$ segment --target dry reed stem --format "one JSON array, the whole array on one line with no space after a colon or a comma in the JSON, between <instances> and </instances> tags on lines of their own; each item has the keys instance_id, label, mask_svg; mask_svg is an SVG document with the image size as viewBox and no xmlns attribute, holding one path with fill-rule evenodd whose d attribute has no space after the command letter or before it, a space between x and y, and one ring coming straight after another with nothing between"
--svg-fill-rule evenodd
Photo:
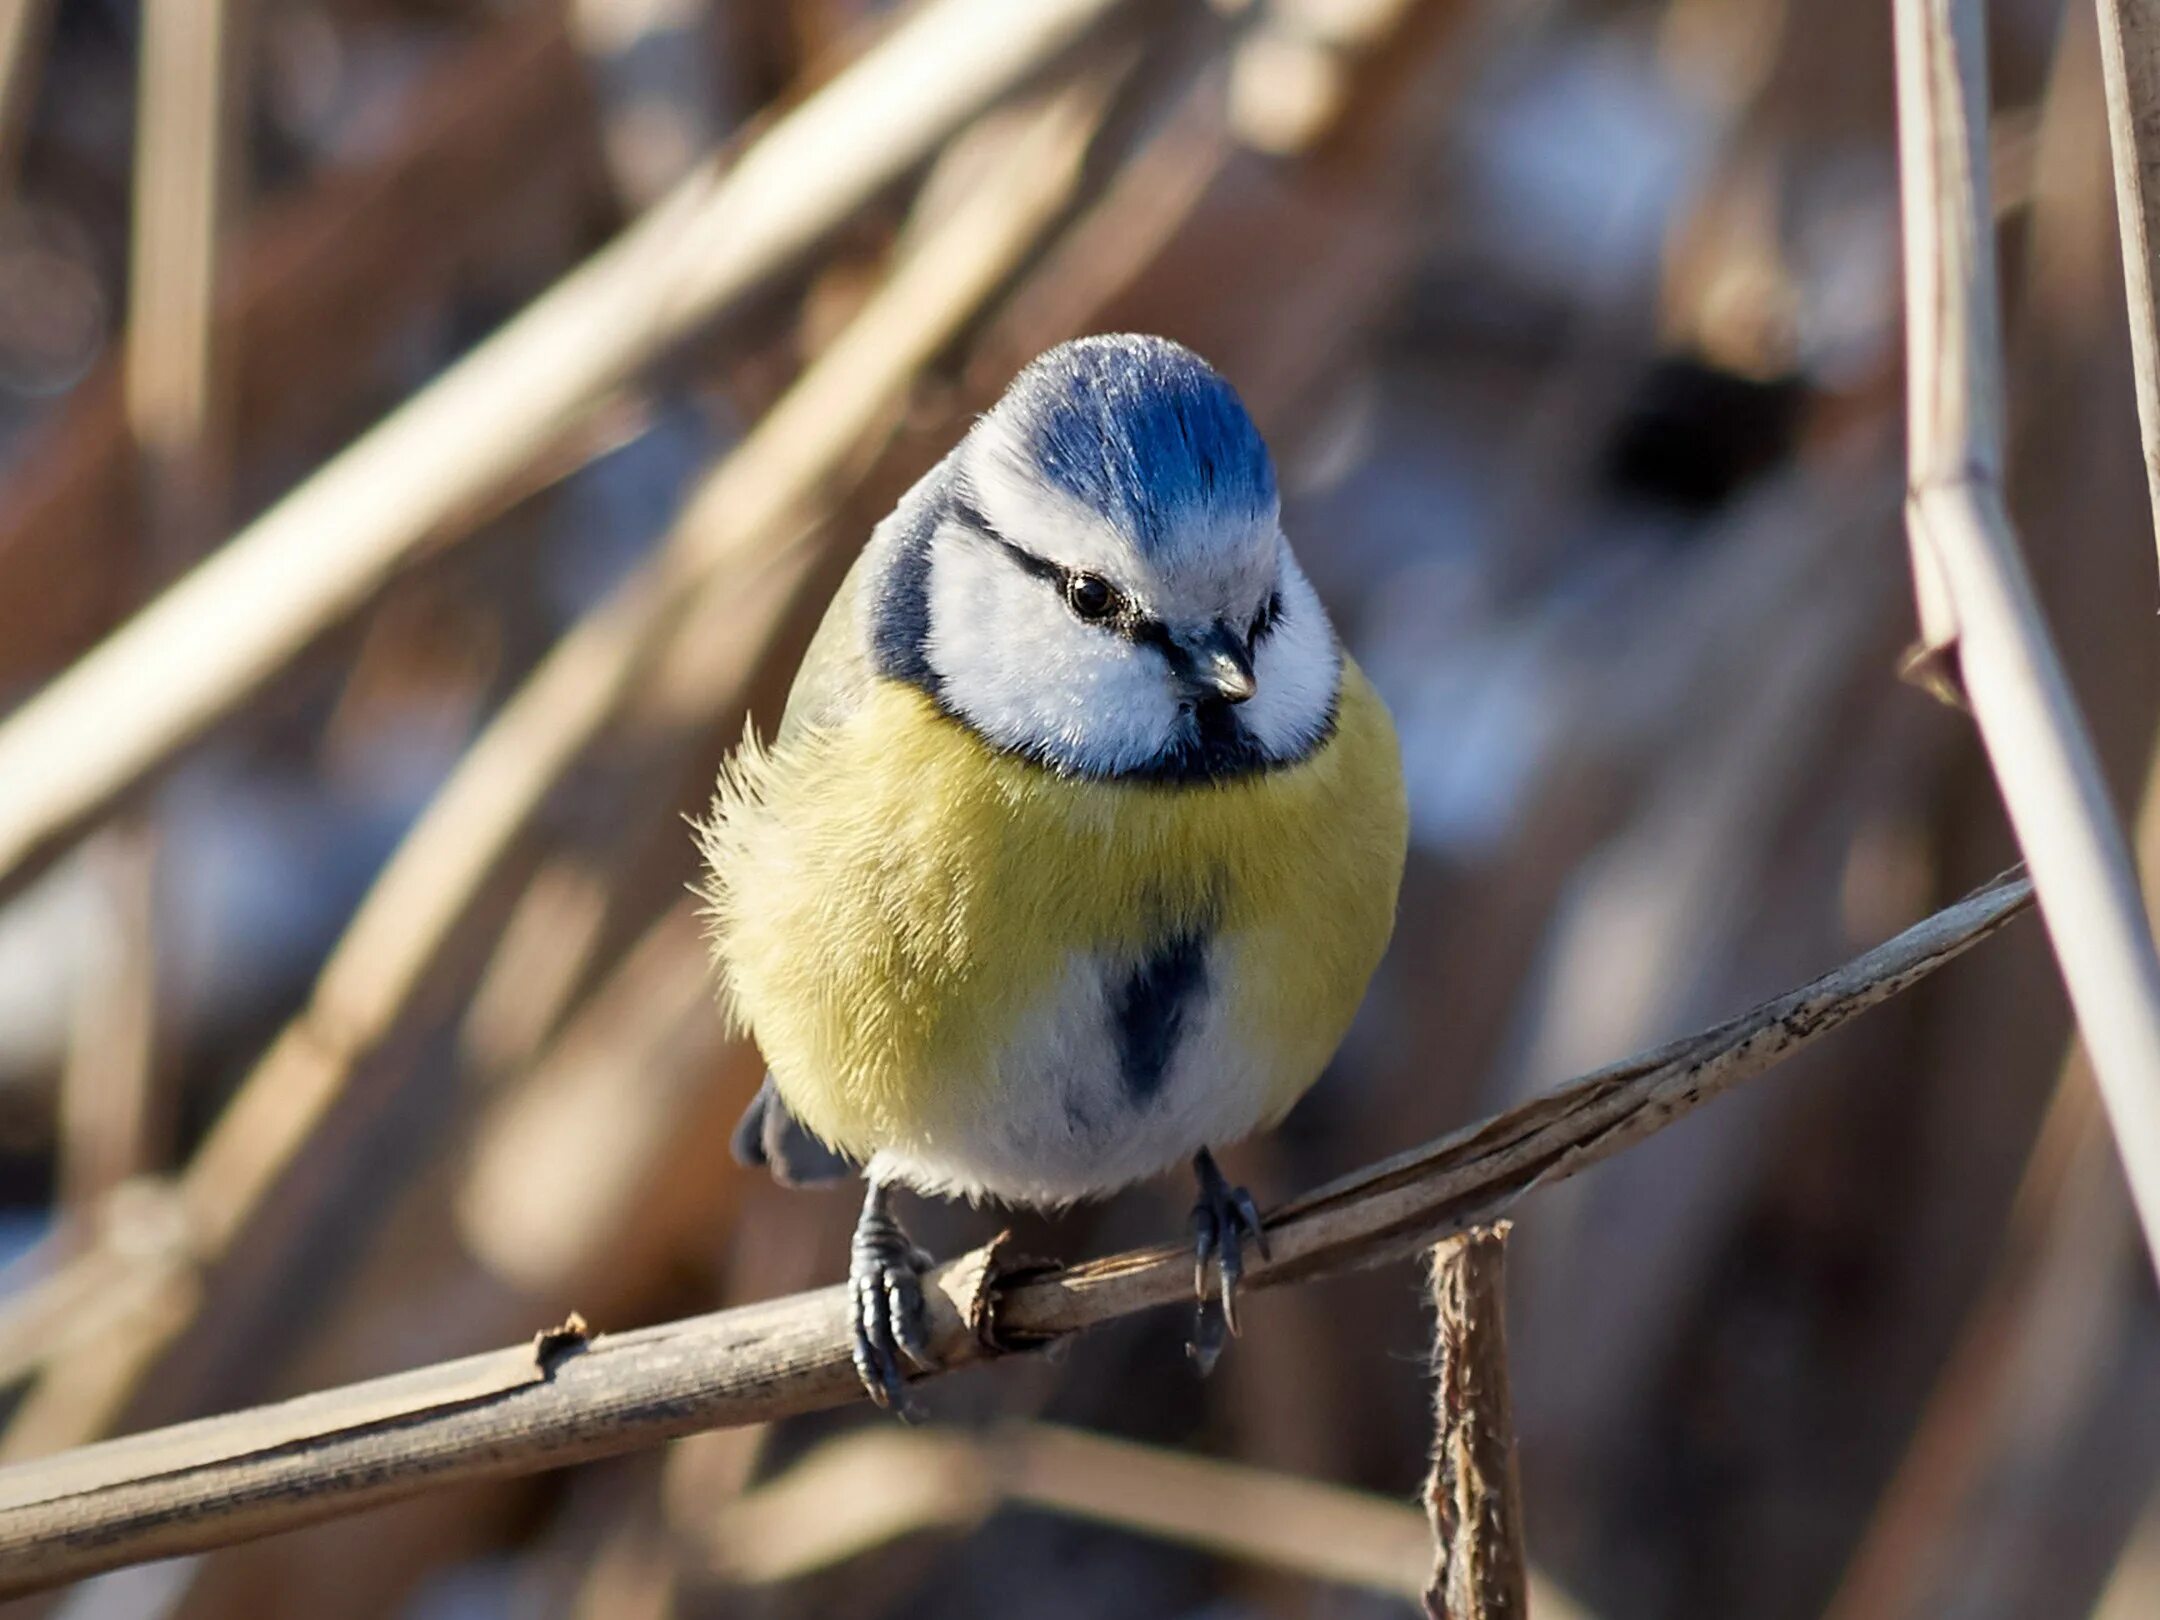
<instances>
[{"instance_id":1,"label":"dry reed stem","mask_svg":"<svg viewBox=\"0 0 2160 1620\"><path fill-rule=\"evenodd\" d=\"M292 192L263 197L236 226L229 271L219 277L218 324L228 336L234 464L269 470L309 454L374 402L400 334L476 281L523 275L531 226L542 217L560 226L591 217L604 206L596 133L584 107L583 71L555 5L518 8L444 56L399 98L403 114L382 145L321 170ZM139 532L137 483L117 358L110 354L75 387L66 407L32 429L0 478L0 683L23 692L87 650L139 603L126 600L118 565Z\"/></svg>"},{"instance_id":2,"label":"dry reed stem","mask_svg":"<svg viewBox=\"0 0 2160 1620\"><path fill-rule=\"evenodd\" d=\"M1125 0L1045 0L1017 9L1006 0L935 0L787 115L725 171L705 169L163 595L0 725L0 882L72 841L95 816L247 699L320 634L375 593L399 565L531 463L607 393L681 337L791 263L973 116L1039 73Z\"/></svg>"},{"instance_id":3,"label":"dry reed stem","mask_svg":"<svg viewBox=\"0 0 2160 1620\"><path fill-rule=\"evenodd\" d=\"M0 204L14 200L22 150L39 81L39 60L49 28L53 0L0 0Z\"/></svg>"},{"instance_id":4,"label":"dry reed stem","mask_svg":"<svg viewBox=\"0 0 2160 1620\"><path fill-rule=\"evenodd\" d=\"M106 910L91 968L75 992L56 1105L56 1193L62 1209L72 1214L91 1209L134 1177L156 1172L169 1164L175 1107L160 1061L158 912L160 841L148 817L126 817L103 829L84 851Z\"/></svg>"},{"instance_id":5,"label":"dry reed stem","mask_svg":"<svg viewBox=\"0 0 2160 1620\"><path fill-rule=\"evenodd\" d=\"M454 1482L508 1477L636 1448L706 1428L740 1425L853 1402L863 1393L852 1366L846 1288L838 1287L626 1333L589 1337L578 1321L533 1343L259 1409L152 1432L0 1471L0 1593L34 1590L121 1565L259 1537ZM1250 1268L1246 1285L1265 1288L1399 1259L1506 1210L1533 1187L1570 1176L1640 1140L1909 986L2004 925L2030 902L2030 885L2012 878L1978 892L1815 981L1702 1033L1586 1077L1498 1117L1320 1188L1269 1215L1273 1257ZM932 1349L946 1369L1059 1339L1145 1308L1190 1301L1190 1248L1161 1246L1058 1269L1010 1265L993 1244L939 1268L929 1280Z\"/></svg>"},{"instance_id":6,"label":"dry reed stem","mask_svg":"<svg viewBox=\"0 0 2160 1620\"><path fill-rule=\"evenodd\" d=\"M648 0L571 0L563 9L600 106L603 148L615 192L631 204L643 208L676 183L732 122L730 98L720 85L719 63L706 35L709 29L726 27L714 8L678 4L655 6Z\"/></svg>"},{"instance_id":7,"label":"dry reed stem","mask_svg":"<svg viewBox=\"0 0 2160 1620\"><path fill-rule=\"evenodd\" d=\"M2106 104L2118 211L2138 409L2156 544L2160 544L2160 308L2156 308L2155 254L2160 252L2160 0L2097 0Z\"/></svg>"},{"instance_id":8,"label":"dry reed stem","mask_svg":"<svg viewBox=\"0 0 2160 1620\"><path fill-rule=\"evenodd\" d=\"M1983 1481L2016 1471L2005 1451L2003 1418L2025 1365L2017 1351L2071 1247L2090 1243L2094 1194L2109 1178L2107 1129L2079 1052L2072 1053L2028 1161L1992 1272L1959 1327L1958 1337L1926 1397L1919 1418L1826 1607L1823 1620L1883 1620L1925 1614L1946 1562L1955 1553L1958 1521Z\"/></svg>"},{"instance_id":9,"label":"dry reed stem","mask_svg":"<svg viewBox=\"0 0 2160 1620\"><path fill-rule=\"evenodd\" d=\"M1511 1222L1502 1221L1449 1237L1431 1251L1431 1288L1436 1317L1433 1358L1435 1439L1425 1498L1436 1556L1421 1598L1429 1620L1527 1620L1529 1589L1517 1452L1509 1384L1505 1322L1505 1244Z\"/></svg>"},{"instance_id":10,"label":"dry reed stem","mask_svg":"<svg viewBox=\"0 0 2160 1620\"><path fill-rule=\"evenodd\" d=\"M2033 881L2137 1202L2149 1253L2160 1267L2160 967L2132 868L2088 734L2037 606L2002 497L2002 360L1986 170L1986 72L1982 16L1974 0L1898 0L1895 9L1901 182L1905 232L1909 413L1908 523L1925 652L1939 659L1954 651L1958 671Z\"/></svg>"},{"instance_id":11,"label":"dry reed stem","mask_svg":"<svg viewBox=\"0 0 2160 1620\"><path fill-rule=\"evenodd\" d=\"M1043 1422L1012 1422L983 1433L879 1425L823 1442L753 1489L723 1501L706 1517L694 1509L671 1511L672 1527L699 1548L702 1574L734 1584L777 1586L870 1553L904 1536L931 1531L968 1532L1001 1506L1017 1505L1111 1527L1260 1567L1418 1602L1429 1574L1431 1541L1424 1515L1406 1502L1318 1480ZM1537 1620L1585 1620L1580 1606L1533 1568L1527 1586Z\"/></svg>"},{"instance_id":12,"label":"dry reed stem","mask_svg":"<svg viewBox=\"0 0 2160 1620\"><path fill-rule=\"evenodd\" d=\"M1250 1563L1415 1600L1430 1560L1426 1525L1416 1509L1398 1500L1291 1475L1045 1423L1018 1423L980 1434L879 1425L826 1441L744 1495L719 1503L709 1517L680 1525L699 1543L707 1574L735 1584L767 1585L793 1581L917 1532L971 1530L1001 1506L1020 1505L1122 1529Z\"/></svg>"},{"instance_id":13,"label":"dry reed stem","mask_svg":"<svg viewBox=\"0 0 2160 1620\"><path fill-rule=\"evenodd\" d=\"M740 589L742 568L785 568L794 545L777 539L897 406L920 373L999 290L1068 205L1107 95L1099 80L1052 101L1018 133L998 169L913 251L750 435L693 493L667 547L565 636L471 746L375 883L321 974L309 1007L274 1043L229 1104L179 1182L187 1264L199 1264L229 1247L358 1073L396 1033L415 1000L442 972L462 927L556 783L611 727L682 627L706 619L711 597ZM115 1343L101 1359L56 1365L7 1436L10 1455L90 1437L176 1328L173 1313L158 1311L129 1356Z\"/></svg>"},{"instance_id":14,"label":"dry reed stem","mask_svg":"<svg viewBox=\"0 0 2160 1620\"><path fill-rule=\"evenodd\" d=\"M1871 1620L1917 1612L1931 1579L1951 1552L1958 1516L1983 1481L2015 1467L2002 1456L2002 1416L2015 1391L2021 1365L2015 1345L2048 1302L2046 1284L2062 1270L2066 1250L2089 1243L2094 1201L2111 1177L2108 1135L2085 1050L2073 1037L2064 1055L2048 1110L2027 1158L1989 1277L1967 1311L1901 1455L1823 1613L1824 1620ZM2155 741L2133 834L2148 901L2160 910L2160 739Z\"/></svg>"},{"instance_id":15,"label":"dry reed stem","mask_svg":"<svg viewBox=\"0 0 2160 1620\"><path fill-rule=\"evenodd\" d=\"M244 0L180 0L145 12L139 73L125 354L125 409L140 469L138 542L124 569L139 593L176 576L211 538L226 481L227 396L216 307L234 152L236 101L231 93ZM104 829L93 861L110 913L111 955L81 992L60 1087L60 1181L64 1203L76 1208L167 1162L173 1105L163 1090L159 1044L159 843L150 818L129 816Z\"/></svg>"},{"instance_id":16,"label":"dry reed stem","mask_svg":"<svg viewBox=\"0 0 2160 1620\"><path fill-rule=\"evenodd\" d=\"M2160 1491L2156 1491L2130 1532L2091 1613L2090 1620L2144 1620L2160 1610Z\"/></svg>"},{"instance_id":17,"label":"dry reed stem","mask_svg":"<svg viewBox=\"0 0 2160 1620\"><path fill-rule=\"evenodd\" d=\"M151 582L161 585L208 536L201 533L216 506L223 419L215 326L221 250L234 165L235 82L245 0L171 0L144 12L123 376L127 418L150 475L146 483Z\"/></svg>"}]
</instances>

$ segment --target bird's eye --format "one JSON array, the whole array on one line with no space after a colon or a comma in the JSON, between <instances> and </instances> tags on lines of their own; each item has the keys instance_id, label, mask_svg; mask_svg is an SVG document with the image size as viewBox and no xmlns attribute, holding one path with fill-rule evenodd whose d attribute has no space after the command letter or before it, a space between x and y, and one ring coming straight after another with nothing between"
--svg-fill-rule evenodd
<instances>
[{"instance_id":1,"label":"bird's eye","mask_svg":"<svg viewBox=\"0 0 2160 1620\"><path fill-rule=\"evenodd\" d=\"M1065 597L1072 611L1083 620L1096 621L1109 617L1119 604L1118 592L1100 576L1086 573L1076 573L1069 576L1065 584Z\"/></svg>"}]
</instances>

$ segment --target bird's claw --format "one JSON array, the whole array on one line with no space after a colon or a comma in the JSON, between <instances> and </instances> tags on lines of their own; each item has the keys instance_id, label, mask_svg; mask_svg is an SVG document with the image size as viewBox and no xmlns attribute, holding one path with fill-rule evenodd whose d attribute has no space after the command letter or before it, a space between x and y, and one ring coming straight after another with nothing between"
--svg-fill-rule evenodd
<instances>
[{"instance_id":1,"label":"bird's claw","mask_svg":"<svg viewBox=\"0 0 2160 1620\"><path fill-rule=\"evenodd\" d=\"M1187 1351L1204 1377L1211 1371L1227 1339L1241 1332L1237 1309L1239 1289L1244 1270L1243 1243L1250 1238L1264 1260L1271 1257L1266 1232L1254 1200L1244 1188L1230 1184L1205 1149L1193 1160L1200 1191L1192 1213L1195 1258L1194 1289L1198 1303L1194 1334ZM1207 1271L1212 1260L1221 1277L1219 1291L1210 1292Z\"/></svg>"},{"instance_id":2,"label":"bird's claw","mask_svg":"<svg viewBox=\"0 0 2160 1620\"><path fill-rule=\"evenodd\" d=\"M907 1387L908 1364L925 1371L933 1367L921 1278L931 1265L930 1257L914 1245L886 1207L884 1188L873 1187L857 1226L850 1250L850 1299L853 1359L859 1378L873 1402L910 1421L916 1415Z\"/></svg>"}]
</instances>

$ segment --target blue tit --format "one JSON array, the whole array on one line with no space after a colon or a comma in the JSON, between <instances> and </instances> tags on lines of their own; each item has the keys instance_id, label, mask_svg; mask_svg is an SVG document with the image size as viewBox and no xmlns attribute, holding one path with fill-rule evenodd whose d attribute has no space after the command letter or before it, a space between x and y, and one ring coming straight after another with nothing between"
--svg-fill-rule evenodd
<instances>
[{"instance_id":1,"label":"blue tit","mask_svg":"<svg viewBox=\"0 0 2160 1620\"><path fill-rule=\"evenodd\" d=\"M701 838L711 936L728 1012L758 1043L770 1073L736 1135L736 1154L793 1184L862 1169L869 1187L850 1259L857 1367L874 1400L904 1408L908 1363L927 1366L919 1275L926 1262L893 1218L890 1188L1057 1208L1191 1162L1200 1181L1195 1216L1203 1362L1233 1330L1244 1243L1265 1243L1251 1198L1224 1180L1209 1151L1278 1121L1323 1070L1343 1036L1392 931L1408 821L1398 744L1382 702L1343 648L1281 528L1272 458L1234 390L1197 355L1161 338L1102 335L1043 354L876 529L813 639L770 747L750 737L727 764Z\"/></svg>"}]
</instances>

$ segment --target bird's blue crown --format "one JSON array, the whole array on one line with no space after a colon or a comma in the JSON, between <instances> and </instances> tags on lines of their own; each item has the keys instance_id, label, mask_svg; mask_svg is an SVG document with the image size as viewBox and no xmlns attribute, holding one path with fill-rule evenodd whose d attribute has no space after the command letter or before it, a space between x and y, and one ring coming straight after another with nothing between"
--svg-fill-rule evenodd
<instances>
[{"instance_id":1,"label":"bird's blue crown","mask_svg":"<svg viewBox=\"0 0 2160 1620\"><path fill-rule=\"evenodd\" d=\"M994 412L1045 479L1115 523L1147 555L1156 555L1197 526L1231 522L1271 523L1277 506L1277 483L1270 454L1234 389L1194 353L1166 339L1133 335L1085 337L1048 350L1020 374Z\"/></svg>"}]
</instances>

